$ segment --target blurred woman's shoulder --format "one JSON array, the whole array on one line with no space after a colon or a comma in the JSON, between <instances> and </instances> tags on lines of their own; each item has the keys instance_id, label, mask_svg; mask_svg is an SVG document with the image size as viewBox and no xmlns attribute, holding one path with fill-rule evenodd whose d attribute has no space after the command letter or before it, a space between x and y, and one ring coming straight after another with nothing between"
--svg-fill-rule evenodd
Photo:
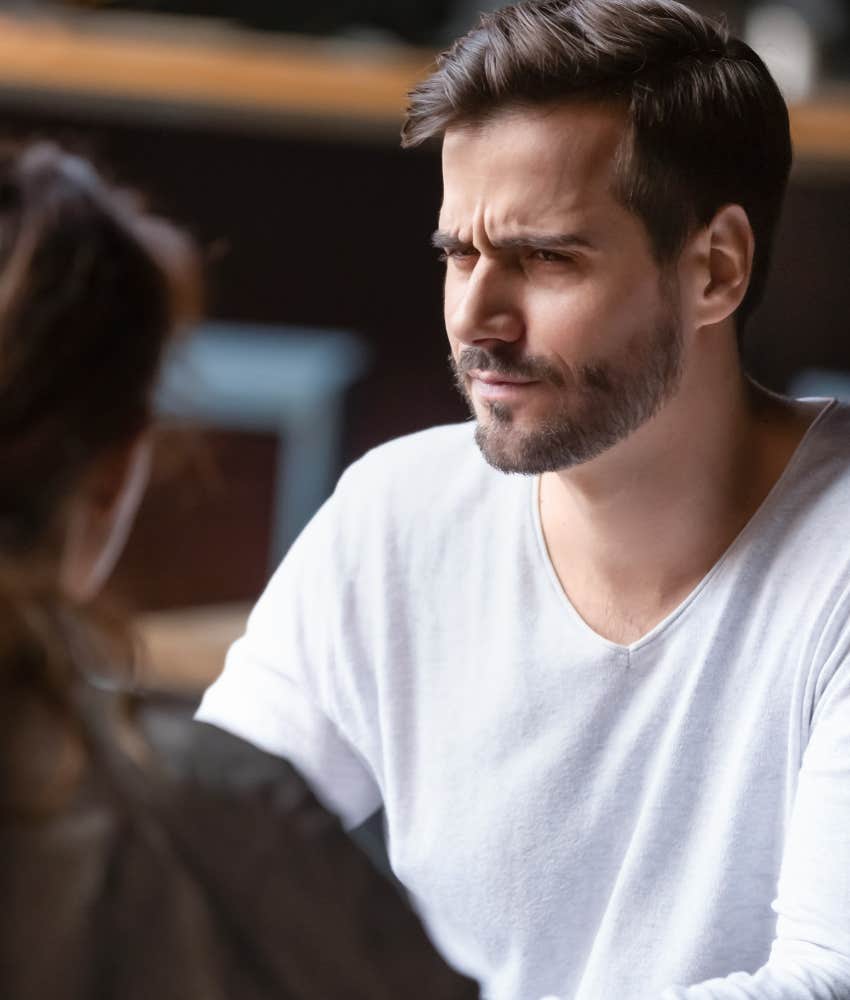
<instances>
[{"instance_id":1,"label":"blurred woman's shoulder","mask_svg":"<svg viewBox=\"0 0 850 1000\"><path fill-rule=\"evenodd\" d=\"M178 718L157 727L149 704L133 698L133 711L144 723L127 727L126 697L97 691L86 698L85 716L94 732L90 763L72 798L48 815L0 823L5 875L2 962L9 1000L70 1000L101 995L168 1000L196 996L209 1000L296 1000L345 996L354 1000L394 1000L398 997L460 1000L479 996L475 984L451 971L434 950L419 921L390 882L383 878L345 833L336 817L323 807L291 765L211 726Z\"/></svg>"}]
</instances>

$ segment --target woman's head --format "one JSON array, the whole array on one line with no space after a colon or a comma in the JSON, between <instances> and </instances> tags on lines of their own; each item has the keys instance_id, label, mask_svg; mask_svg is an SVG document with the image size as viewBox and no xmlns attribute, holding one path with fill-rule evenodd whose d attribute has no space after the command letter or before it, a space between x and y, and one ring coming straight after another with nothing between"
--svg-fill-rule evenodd
<instances>
[{"instance_id":1,"label":"woman's head","mask_svg":"<svg viewBox=\"0 0 850 1000\"><path fill-rule=\"evenodd\" d=\"M0 151L0 559L9 567L28 559L52 563L75 597L88 597L104 577L140 494L146 459L145 432L150 425L153 391L165 347L180 323L194 315L198 300L197 263L190 242L170 224L143 212L129 193L109 186L88 162L44 142Z\"/></svg>"}]
</instances>

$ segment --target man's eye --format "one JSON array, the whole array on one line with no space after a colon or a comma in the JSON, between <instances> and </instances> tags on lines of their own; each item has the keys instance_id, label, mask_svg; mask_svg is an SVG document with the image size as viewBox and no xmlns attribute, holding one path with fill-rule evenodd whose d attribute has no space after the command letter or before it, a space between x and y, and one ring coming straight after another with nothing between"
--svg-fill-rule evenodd
<instances>
[{"instance_id":1,"label":"man's eye","mask_svg":"<svg viewBox=\"0 0 850 1000\"><path fill-rule=\"evenodd\" d=\"M551 263L570 263L572 258L567 254L550 250L540 249L535 251L532 255L535 260Z\"/></svg>"},{"instance_id":2,"label":"man's eye","mask_svg":"<svg viewBox=\"0 0 850 1000\"><path fill-rule=\"evenodd\" d=\"M454 248L443 250L438 257L439 260L445 262L450 260L456 263L466 263L477 257L477 251L472 248Z\"/></svg>"}]
</instances>

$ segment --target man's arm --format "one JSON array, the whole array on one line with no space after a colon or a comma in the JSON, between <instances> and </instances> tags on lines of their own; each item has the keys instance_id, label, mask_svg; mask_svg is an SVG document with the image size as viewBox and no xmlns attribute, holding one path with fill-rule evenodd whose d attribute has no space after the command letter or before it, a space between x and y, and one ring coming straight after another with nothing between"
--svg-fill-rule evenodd
<instances>
[{"instance_id":1,"label":"man's arm","mask_svg":"<svg viewBox=\"0 0 850 1000\"><path fill-rule=\"evenodd\" d=\"M223 673L204 696L196 718L233 734L269 753L288 759L304 776L322 802L340 816L347 827L357 826L381 806L380 792L368 763L342 732L332 713L339 667L335 637L345 630L340 618L348 607L336 594L345 573L340 566L338 536L341 531L333 496L312 520L287 555L249 617L246 632L229 651Z\"/></svg>"},{"instance_id":2,"label":"man's arm","mask_svg":"<svg viewBox=\"0 0 850 1000\"><path fill-rule=\"evenodd\" d=\"M811 736L803 758L795 800L787 832L777 898L773 905L778 915L777 932L768 962L753 974L738 973L687 987L672 987L661 994L661 1000L850 1000L850 655L846 647L837 652L820 676L831 678L825 683L811 722Z\"/></svg>"}]
</instances>

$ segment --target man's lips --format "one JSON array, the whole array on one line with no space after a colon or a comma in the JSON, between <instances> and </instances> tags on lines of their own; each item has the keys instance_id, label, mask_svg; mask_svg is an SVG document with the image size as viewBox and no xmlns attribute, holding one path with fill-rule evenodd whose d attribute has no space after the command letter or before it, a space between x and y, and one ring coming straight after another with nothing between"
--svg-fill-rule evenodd
<instances>
[{"instance_id":1,"label":"man's lips","mask_svg":"<svg viewBox=\"0 0 850 1000\"><path fill-rule=\"evenodd\" d=\"M512 376L486 371L473 370L468 373L475 394L482 400L489 401L516 399L522 396L532 386L538 384L539 380L521 376Z\"/></svg>"},{"instance_id":2,"label":"man's lips","mask_svg":"<svg viewBox=\"0 0 850 1000\"><path fill-rule=\"evenodd\" d=\"M493 372L472 370L468 373L468 377L474 381L480 382L486 385L528 385L538 380L521 376L513 376L505 375Z\"/></svg>"}]
</instances>

